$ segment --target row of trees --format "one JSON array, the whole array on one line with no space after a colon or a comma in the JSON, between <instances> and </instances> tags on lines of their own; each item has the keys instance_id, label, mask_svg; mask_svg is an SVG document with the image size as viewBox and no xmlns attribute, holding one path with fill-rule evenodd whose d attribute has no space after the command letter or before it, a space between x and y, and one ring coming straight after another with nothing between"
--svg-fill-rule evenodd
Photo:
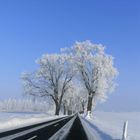
<instances>
[{"instance_id":1,"label":"row of trees","mask_svg":"<svg viewBox=\"0 0 140 140\"><path fill-rule=\"evenodd\" d=\"M105 50L103 46L99 44L93 44L89 41L85 41L83 42L77 42L70 48L62 48L60 54L44 54L41 58L36 61L39 66L37 70L31 73L24 73L22 76L24 88L25 93L32 96L46 98L46 97L52 100L55 106L55 115L59 115L60 110L63 106L64 114L68 112L69 114L73 112L80 112L78 111L84 112L86 107L87 112L91 113L93 105L97 105L95 104L99 101L107 100L107 94L113 91L115 87L115 83L114 80L118 73L113 63L113 56L105 54Z\"/></svg>"},{"instance_id":2,"label":"row of trees","mask_svg":"<svg viewBox=\"0 0 140 140\"><path fill-rule=\"evenodd\" d=\"M23 99L25 100L17 99L13 99L9 98L11 99L1 100L0 103L0 111L16 112L48 112L46 111L50 108L46 108L49 106L45 104L47 103L45 102L41 102L36 100L36 101L31 100L33 99Z\"/></svg>"}]
</instances>

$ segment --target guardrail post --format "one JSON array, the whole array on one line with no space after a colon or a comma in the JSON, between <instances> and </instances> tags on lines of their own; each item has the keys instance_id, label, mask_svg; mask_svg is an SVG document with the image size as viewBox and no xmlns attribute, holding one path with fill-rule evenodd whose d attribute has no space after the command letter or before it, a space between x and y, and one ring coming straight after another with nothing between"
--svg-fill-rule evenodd
<instances>
[{"instance_id":1,"label":"guardrail post","mask_svg":"<svg viewBox=\"0 0 140 140\"><path fill-rule=\"evenodd\" d=\"M123 131L122 140L126 140L127 136L127 131L128 125L128 121L126 121L125 123L124 121Z\"/></svg>"}]
</instances>

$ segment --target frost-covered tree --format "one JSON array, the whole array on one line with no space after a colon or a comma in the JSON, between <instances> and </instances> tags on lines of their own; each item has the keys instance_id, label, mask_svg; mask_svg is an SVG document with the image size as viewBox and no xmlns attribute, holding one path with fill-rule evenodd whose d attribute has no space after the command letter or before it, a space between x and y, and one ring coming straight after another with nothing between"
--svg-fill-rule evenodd
<instances>
[{"instance_id":1,"label":"frost-covered tree","mask_svg":"<svg viewBox=\"0 0 140 140\"><path fill-rule=\"evenodd\" d=\"M83 87L82 88L82 84L81 86L78 81L73 82L72 80L71 85L71 86L65 95L63 99L64 114L66 114L66 111L70 116L70 114L80 112L80 113L84 113L85 109L85 106L87 102L87 94L83 91L85 91Z\"/></svg>"},{"instance_id":2,"label":"frost-covered tree","mask_svg":"<svg viewBox=\"0 0 140 140\"><path fill-rule=\"evenodd\" d=\"M87 111L91 113L93 104L93 98L94 100L94 105L97 100L106 100L107 96L107 92L108 93L114 90L115 84L114 80L118 73L116 68L114 66L113 62L113 58L112 56L105 53L105 49L102 45L98 44L93 44L89 41L86 41L82 42L77 42L69 49L70 48L66 48L62 49L63 53L69 55L73 60L73 65L78 71L78 78L86 89L87 91L88 96Z\"/></svg>"},{"instance_id":3,"label":"frost-covered tree","mask_svg":"<svg viewBox=\"0 0 140 140\"><path fill-rule=\"evenodd\" d=\"M53 54L46 54L41 57L41 58L37 60L37 64L39 65L38 70L32 73L27 73L23 74L22 78L24 83L24 91L29 95L37 96L42 97L47 97L53 100L53 101L55 105L55 115L59 115L59 113L62 102L64 95L70 87L70 83L75 73L73 68L72 70L70 63L71 63L71 61L70 56L65 55Z\"/></svg>"}]
</instances>

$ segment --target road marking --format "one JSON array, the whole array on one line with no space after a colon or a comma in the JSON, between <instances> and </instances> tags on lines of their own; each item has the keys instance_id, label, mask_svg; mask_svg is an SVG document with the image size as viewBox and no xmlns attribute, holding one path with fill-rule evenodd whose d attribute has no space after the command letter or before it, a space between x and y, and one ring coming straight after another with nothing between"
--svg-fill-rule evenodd
<instances>
[{"instance_id":1,"label":"road marking","mask_svg":"<svg viewBox=\"0 0 140 140\"><path fill-rule=\"evenodd\" d=\"M26 129L22 131L18 132L14 134L11 134L7 136L5 136L1 138L0 139L1 140L10 140L22 137L23 136L31 133L35 131L38 131L42 129L48 127L46 128L50 127L54 127L55 126L53 125L58 123L60 125L59 123L63 122L63 120L71 119L73 117L68 117L70 116L66 117L64 119L64 117L59 119L58 121L58 119L48 123L45 123L45 124L34 127L32 127L28 129ZM30 138L25 139L28 140L33 140L33 138L36 139L34 138L38 139L40 137L38 136L34 136Z\"/></svg>"},{"instance_id":2,"label":"road marking","mask_svg":"<svg viewBox=\"0 0 140 140\"><path fill-rule=\"evenodd\" d=\"M32 140L38 136L34 136L28 139L26 140Z\"/></svg>"},{"instance_id":3,"label":"road marking","mask_svg":"<svg viewBox=\"0 0 140 140\"><path fill-rule=\"evenodd\" d=\"M55 127L59 125L59 124L58 123L53 126Z\"/></svg>"}]
</instances>

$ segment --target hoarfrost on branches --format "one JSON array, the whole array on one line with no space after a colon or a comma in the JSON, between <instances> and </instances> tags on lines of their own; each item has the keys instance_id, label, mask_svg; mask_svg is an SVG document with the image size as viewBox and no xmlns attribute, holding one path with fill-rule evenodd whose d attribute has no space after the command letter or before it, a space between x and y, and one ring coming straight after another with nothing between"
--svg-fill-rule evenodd
<instances>
[{"instance_id":1,"label":"hoarfrost on branches","mask_svg":"<svg viewBox=\"0 0 140 140\"><path fill-rule=\"evenodd\" d=\"M116 68L114 66L113 61L113 57L110 55L105 54L105 47L100 44L93 44L89 41L85 41L83 42L76 42L71 48L67 48L63 49L62 50L63 53L68 55L73 59L73 63L77 69L78 73L77 77L79 78L83 85L87 89L88 97L87 111L90 111L91 113L92 108L92 104L93 98L97 100L95 101L102 100L106 100L107 96L107 93L112 92L115 87L116 84L115 84L114 80L118 73Z\"/></svg>"},{"instance_id":2,"label":"hoarfrost on branches","mask_svg":"<svg viewBox=\"0 0 140 140\"><path fill-rule=\"evenodd\" d=\"M62 109L62 106L64 110L64 114L69 111L72 112L84 112L85 108L85 104L87 107L87 111L90 113L97 103L99 101L106 101L108 93L113 92L116 86L115 79L118 74L117 70L114 66L114 59L112 56L105 53L105 47L100 44L94 44L89 41L85 41L83 42L77 42L70 48L61 48L61 54L44 54L41 58L36 61L39 66L36 72L30 73L25 73L22 78L24 85L24 91L29 95L40 97L49 97L54 102L55 108L55 114L58 115L61 107Z\"/></svg>"},{"instance_id":3,"label":"hoarfrost on branches","mask_svg":"<svg viewBox=\"0 0 140 140\"><path fill-rule=\"evenodd\" d=\"M26 92L31 95L42 97L48 96L51 97L55 104L56 109L55 110L55 114L58 115L59 113L62 101L64 95L70 87L70 82L72 79L75 73L73 69L70 66L70 57L66 55L52 54L53 55L47 54L46 54L36 61L39 66L38 70L35 72L30 74L28 73L24 74L22 78L24 82L24 84L25 92Z\"/></svg>"}]
</instances>

